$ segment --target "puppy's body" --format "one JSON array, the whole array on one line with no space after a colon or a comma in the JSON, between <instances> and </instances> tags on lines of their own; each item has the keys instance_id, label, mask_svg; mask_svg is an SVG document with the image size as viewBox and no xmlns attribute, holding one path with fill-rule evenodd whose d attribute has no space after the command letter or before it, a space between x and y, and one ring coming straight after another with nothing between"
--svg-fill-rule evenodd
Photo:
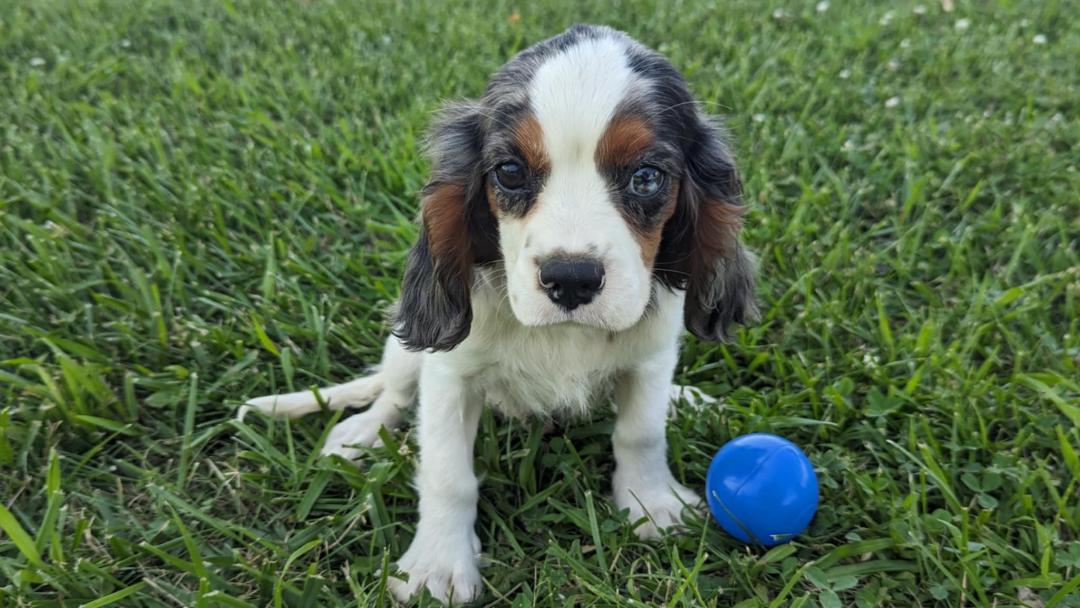
<instances>
[{"instance_id":1,"label":"puppy's body","mask_svg":"<svg viewBox=\"0 0 1080 608\"><path fill-rule=\"evenodd\" d=\"M738 242L741 186L731 158L716 128L698 111L681 78L664 59L613 29L579 26L520 53L494 76L483 99L449 107L431 136L432 176L423 193L420 238L410 254L394 325L379 368L373 375L319 391L331 408L372 407L337 424L322 451L356 459L362 447L377 444L379 428L396 428L418 396L417 440L420 450L417 478L420 517L413 543L397 565L408 577L390 579L395 595L404 600L425 588L441 600L467 601L480 594L479 540L473 531L479 490L471 459L481 409L487 404L513 416L579 414L612 398L615 408L613 496L617 507L627 509L644 539L680 521L683 506L699 502L696 495L676 481L666 463L665 427L680 336L684 325L703 340L726 339L732 325L754 317L753 260ZM320 409L314 393L301 393L252 399L243 408L291 418Z\"/></svg>"}]
</instances>

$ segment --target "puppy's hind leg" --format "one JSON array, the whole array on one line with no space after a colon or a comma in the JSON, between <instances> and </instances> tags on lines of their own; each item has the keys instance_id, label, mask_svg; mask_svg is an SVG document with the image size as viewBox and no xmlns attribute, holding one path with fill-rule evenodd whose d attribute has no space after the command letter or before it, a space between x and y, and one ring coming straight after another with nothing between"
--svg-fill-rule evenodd
<instances>
[{"instance_id":1,"label":"puppy's hind leg","mask_svg":"<svg viewBox=\"0 0 1080 608\"><path fill-rule=\"evenodd\" d=\"M284 394L264 396L250 399L237 410L237 418L242 421L249 411L254 410L271 417L292 419L316 412L321 409L313 389ZM341 384L317 389L319 396L329 409L336 410L352 407L362 407L374 401L383 391L384 381L382 370L377 369L370 375Z\"/></svg>"},{"instance_id":2,"label":"puppy's hind leg","mask_svg":"<svg viewBox=\"0 0 1080 608\"><path fill-rule=\"evenodd\" d=\"M349 408L361 408L375 401L388 390L400 401L401 394L408 396L414 394L419 372L419 365L422 354L406 351L395 338L390 337L386 343L381 364L373 369L371 374L345 383L317 389L318 394L329 410L339 410ZM320 404L313 389L284 394L264 396L250 399L237 410L237 417L241 422L249 411L254 410L271 417L294 419L320 410Z\"/></svg>"},{"instance_id":3,"label":"puppy's hind leg","mask_svg":"<svg viewBox=\"0 0 1080 608\"><path fill-rule=\"evenodd\" d=\"M270 395L252 398L237 410L237 418L242 421L249 411L254 409L271 418L297 418L320 411L319 400L315 396L314 389L279 395ZM324 387L318 390L320 396L328 409L344 409L348 407L362 407L373 402L382 391L382 370L376 368L373 374L331 387Z\"/></svg>"},{"instance_id":4,"label":"puppy's hind leg","mask_svg":"<svg viewBox=\"0 0 1080 608\"><path fill-rule=\"evenodd\" d=\"M391 430L401 425L409 408L415 403L419 376L423 353L407 351L395 337L391 336L387 341L378 375L378 382L381 390L371 407L340 422L331 430L321 451L323 455L337 454L352 461L361 455L361 448L380 445L379 432L382 427Z\"/></svg>"}]
</instances>

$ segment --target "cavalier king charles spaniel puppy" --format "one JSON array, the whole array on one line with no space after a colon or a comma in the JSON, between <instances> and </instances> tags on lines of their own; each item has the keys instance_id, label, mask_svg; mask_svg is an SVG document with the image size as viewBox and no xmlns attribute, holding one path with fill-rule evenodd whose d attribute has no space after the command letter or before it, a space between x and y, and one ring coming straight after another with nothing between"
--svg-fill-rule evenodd
<instances>
[{"instance_id":1,"label":"cavalier king charles spaniel puppy","mask_svg":"<svg viewBox=\"0 0 1080 608\"><path fill-rule=\"evenodd\" d=\"M672 383L683 328L706 341L728 340L735 325L755 318L754 257L738 241L743 212L740 178L719 127L699 109L680 74L661 56L611 28L580 25L517 54L493 76L481 99L450 104L428 134L431 175L421 194L420 234L410 253L381 364L370 376L316 391L256 398L241 408L279 417L294 417L328 408L370 407L333 427L321 451L353 459L378 442L379 429L401 426L417 401L419 521L410 547L396 564L400 573L390 580L393 594L404 601L425 589L442 601L466 602L481 595L480 541L474 530L479 487L473 467L473 445L485 403L508 415L562 416L585 413L609 398L615 403L613 501L627 511L641 538L657 538L660 530L680 523L683 507L699 505L699 496L676 480L667 466L665 425L674 388Z\"/></svg>"}]
</instances>

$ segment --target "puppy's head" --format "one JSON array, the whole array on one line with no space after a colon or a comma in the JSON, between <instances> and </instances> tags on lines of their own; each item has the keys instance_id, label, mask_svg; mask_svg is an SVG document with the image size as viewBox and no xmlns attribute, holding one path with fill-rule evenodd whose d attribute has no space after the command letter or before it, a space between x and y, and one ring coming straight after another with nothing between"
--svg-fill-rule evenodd
<instances>
[{"instance_id":1,"label":"puppy's head","mask_svg":"<svg viewBox=\"0 0 1080 608\"><path fill-rule=\"evenodd\" d=\"M619 332L641 320L656 288L686 289L685 325L703 340L726 340L733 325L755 316L753 259L738 242L742 212L740 179L720 132L698 109L681 77L665 59L618 32L604 27L578 26L518 54L493 77L482 100L449 106L433 128L429 146L434 172L422 195L422 235L410 255L394 332L410 348L448 350L466 338L471 321L470 292L475 265L503 262L509 303L518 322L531 327L571 322Z\"/></svg>"}]
</instances>

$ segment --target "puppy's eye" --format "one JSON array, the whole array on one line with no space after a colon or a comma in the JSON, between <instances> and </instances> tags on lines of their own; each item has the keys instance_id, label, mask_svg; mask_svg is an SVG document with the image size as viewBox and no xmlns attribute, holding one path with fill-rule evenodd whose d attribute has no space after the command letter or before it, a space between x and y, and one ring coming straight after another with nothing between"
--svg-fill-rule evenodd
<instances>
[{"instance_id":1,"label":"puppy's eye","mask_svg":"<svg viewBox=\"0 0 1080 608\"><path fill-rule=\"evenodd\" d=\"M630 193L639 197L650 197L656 194L660 189L663 183L664 177L663 172L656 168L651 166L641 166L633 175L628 186Z\"/></svg>"},{"instance_id":2,"label":"puppy's eye","mask_svg":"<svg viewBox=\"0 0 1080 608\"><path fill-rule=\"evenodd\" d=\"M501 188L510 191L519 190L526 185L526 174L525 170L520 164L513 162L509 162L501 165L495 169L494 174L496 181Z\"/></svg>"}]
</instances>

